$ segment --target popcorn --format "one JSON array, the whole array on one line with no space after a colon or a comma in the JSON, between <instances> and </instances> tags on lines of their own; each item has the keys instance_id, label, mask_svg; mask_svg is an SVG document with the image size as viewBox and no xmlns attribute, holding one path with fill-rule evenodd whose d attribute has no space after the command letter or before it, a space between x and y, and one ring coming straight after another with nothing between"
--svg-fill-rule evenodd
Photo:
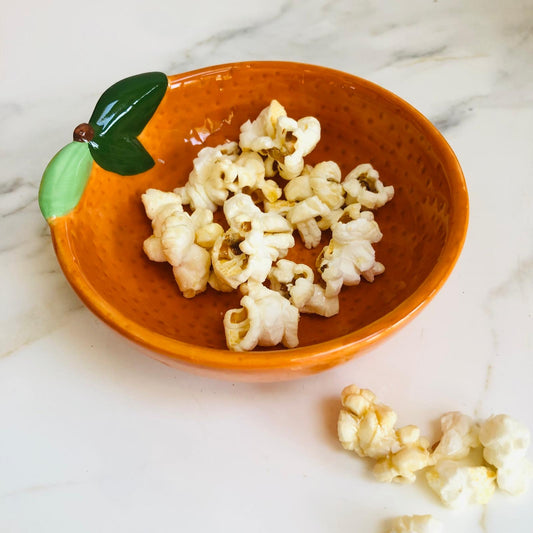
<instances>
[{"instance_id":1,"label":"popcorn","mask_svg":"<svg viewBox=\"0 0 533 533\"><path fill-rule=\"evenodd\" d=\"M274 346L280 343L287 347L294 347L298 345L298 338L297 334L299 315L298 309L292 305L279 293L271 290L259 283L251 281L241 287L245 294L240 302L242 308L228 310L224 317L224 326L227 344L230 349L236 351L251 350L257 346Z\"/></svg>"},{"instance_id":2,"label":"popcorn","mask_svg":"<svg viewBox=\"0 0 533 533\"><path fill-rule=\"evenodd\" d=\"M162 193L150 188L142 197L143 202L147 213L152 220L154 234L144 241L144 249L149 258L156 261L167 261L173 266L173 274L180 289L186 298L191 298L205 290L209 276L211 263L209 251L195 243L196 228L201 226L208 227L211 221L200 213L194 220L189 214L184 212L179 197L172 193Z\"/></svg>"},{"instance_id":3,"label":"popcorn","mask_svg":"<svg viewBox=\"0 0 533 533\"><path fill-rule=\"evenodd\" d=\"M401 448L397 451L391 452L385 457L378 460L375 465L373 472L377 479L382 482L388 482L411 483L416 480L416 472L425 468L431 463L431 458L428 450L429 444L428 440L420 436L420 431L418 427L410 425L397 430L396 434Z\"/></svg>"},{"instance_id":4,"label":"popcorn","mask_svg":"<svg viewBox=\"0 0 533 533\"><path fill-rule=\"evenodd\" d=\"M375 403L375 395L367 389L360 389L354 385L345 388L340 395L343 407L340 412L338 423L338 437L344 449L354 451L361 457L381 458L387 456L390 452L399 450L399 443L394 428L397 418L396 413L386 406Z\"/></svg>"},{"instance_id":5,"label":"popcorn","mask_svg":"<svg viewBox=\"0 0 533 533\"><path fill-rule=\"evenodd\" d=\"M309 178L310 185L313 193L317 195L321 201L325 203L332 211L342 207L345 200L343 187L340 183L341 179L341 171L337 163L330 161L326 161L318 164L310 171Z\"/></svg>"},{"instance_id":6,"label":"popcorn","mask_svg":"<svg viewBox=\"0 0 533 533\"><path fill-rule=\"evenodd\" d=\"M163 252L161 241L161 231L162 225L166 218L175 213L183 212L183 208L181 204L181 198L177 195L171 192L164 192L154 189L148 189L141 197L144 205L146 214L152 221L153 235L144 241L143 248L146 254L152 261L161 262L166 262L167 259Z\"/></svg>"},{"instance_id":7,"label":"popcorn","mask_svg":"<svg viewBox=\"0 0 533 533\"><path fill-rule=\"evenodd\" d=\"M417 472L425 470L425 478L430 488L437 494L444 505L455 508L463 507L469 504L486 504L495 492L496 486L512 494L519 494L525 491L533 474L533 465L524 457L531 437L526 426L506 415L492 416L480 425L470 417L459 412L449 412L441 417L442 436L434 446L430 447L428 439L420 436L419 427L411 425L395 429L397 414L388 407L377 403L375 395L369 390L350 385L341 392L342 407L338 419L338 438L343 448L355 452L361 457L375 458L373 471L377 481L407 483L415 482ZM483 446L483 456L494 468L480 463L480 455L470 451ZM408 521L395 527L408 527Z\"/></svg>"},{"instance_id":8,"label":"popcorn","mask_svg":"<svg viewBox=\"0 0 533 533\"><path fill-rule=\"evenodd\" d=\"M271 202L278 200L282 194L281 188L272 180L265 180L265 168L263 160L260 155L254 152L242 152L234 162L229 157L220 162L224 184L228 191L236 194L245 191L252 195L257 191L261 191L262 197Z\"/></svg>"},{"instance_id":9,"label":"popcorn","mask_svg":"<svg viewBox=\"0 0 533 533\"><path fill-rule=\"evenodd\" d=\"M384 271L383 265L375 261L375 252L371 244L381 240L382 236L379 227L375 221L371 212L365 211L360 214L359 218L346 223L338 222L332 227L332 237L328 245L322 251L317 260L317 267L326 285L326 296L337 295L344 284L349 285L356 285L360 282L361 276L372 282L374 277Z\"/></svg>"},{"instance_id":10,"label":"popcorn","mask_svg":"<svg viewBox=\"0 0 533 533\"><path fill-rule=\"evenodd\" d=\"M461 508L469 504L486 504L494 494L496 475L493 470L484 466L479 466L471 467L462 465L455 461L445 460L439 462L426 473L426 479L431 489L437 493L443 503L447 506L455 508Z\"/></svg>"},{"instance_id":11,"label":"popcorn","mask_svg":"<svg viewBox=\"0 0 533 533\"><path fill-rule=\"evenodd\" d=\"M243 150L251 150L269 157L266 175L273 176L274 162L277 162L276 169L283 178L289 180L298 176L304 168L304 157L314 149L320 139L320 124L315 117L305 117L297 121L288 117L284 108L274 99L269 106L261 111L257 119L252 122L248 121L242 125L239 140L239 144Z\"/></svg>"},{"instance_id":12,"label":"popcorn","mask_svg":"<svg viewBox=\"0 0 533 533\"><path fill-rule=\"evenodd\" d=\"M303 313L312 313L327 317L337 314L339 310L338 297L326 298L324 289L320 286L313 283L314 279L314 275L312 269L304 264L298 264L285 259L280 259L269 273L268 278L270 282L270 288L278 292L283 296L289 299L289 301Z\"/></svg>"},{"instance_id":13,"label":"popcorn","mask_svg":"<svg viewBox=\"0 0 533 533\"><path fill-rule=\"evenodd\" d=\"M304 166L304 156L308 155L316 146L321 137L321 130L319 121L313 117L305 117L297 121L286 117L280 117L278 120L277 135L277 146L270 153L278 163L279 171L280 176L287 180L293 179L301 173Z\"/></svg>"},{"instance_id":14,"label":"popcorn","mask_svg":"<svg viewBox=\"0 0 533 533\"><path fill-rule=\"evenodd\" d=\"M231 163L237 160L239 153L239 146L234 141L214 148L208 147L202 148L193 162L193 169L189 175L188 181L186 185L175 189L174 192L180 197L183 204L186 205L190 204L193 210L199 208L207 208L214 212L218 206L222 205L228 196L228 190L223 178L223 166Z\"/></svg>"},{"instance_id":15,"label":"popcorn","mask_svg":"<svg viewBox=\"0 0 533 533\"><path fill-rule=\"evenodd\" d=\"M426 439L420 437L420 430L415 426L407 426L398 430L394 427L397 420L397 415L390 407L376 403L375 395L371 391L351 385L343 390L341 394L341 399L343 407L340 412L338 423L338 435L342 446L346 449L354 451L361 457L368 457L377 459L374 469L374 474L379 481L386 482L394 481L408 483L415 481L417 472L430 464L429 443Z\"/></svg>"},{"instance_id":16,"label":"popcorn","mask_svg":"<svg viewBox=\"0 0 533 533\"><path fill-rule=\"evenodd\" d=\"M531 464L525 457L530 441L530 432L523 424L507 415L500 414L492 416L481 425L479 432L479 440L484 447L483 454L486 461L497 468L497 483L500 488L512 494L519 494L526 491L533 473L533 468Z\"/></svg>"},{"instance_id":17,"label":"popcorn","mask_svg":"<svg viewBox=\"0 0 533 533\"><path fill-rule=\"evenodd\" d=\"M274 142L276 135L278 119L283 116L287 116L285 109L277 100L272 100L269 106L263 109L258 116L253 122L249 120L244 123L240 129L239 145L243 149L265 154L275 146Z\"/></svg>"},{"instance_id":18,"label":"popcorn","mask_svg":"<svg viewBox=\"0 0 533 533\"><path fill-rule=\"evenodd\" d=\"M356 285L363 278L369 281L384 271L383 265L376 261L372 244L382 238L371 211L361 212L361 205L355 196L357 187L365 189L361 196L368 203L370 193L380 196L373 204L376 208L385 192L392 190L374 179L375 170L357 174L354 170L343 184L340 167L334 161L324 161L312 166L303 160L315 147L321 136L321 125L315 117L290 118L281 104L274 99L255 119L241 125L239 143L230 142L214 147L204 147L198 153L186 184L169 193L150 189L142 196L146 212L152 223L153 233L142 245L150 260L170 263L178 285L187 298L206 290L207 284L214 290L226 292L239 288L244 292L242 308L228 311L225 321L227 347L236 350L282 342L287 346L297 343L297 326L300 313L311 313L330 318L339 312L339 293L343 284ZM332 230L331 242L321 253L317 263L323 283L315 283L313 270L308 266L283 259L295 244L294 229L298 232L303 244L309 249L319 246L323 231ZM362 421L360 438L367 453L374 454L379 447L380 432L387 424L378 417L389 415L377 405ZM387 451L387 475L397 479L407 476L405 468L391 465L404 463L393 453L414 454L414 449L402 451L402 444L397 440L397 449ZM222 205L226 223L215 223L213 213ZM283 333L277 316L287 317L289 329ZM270 335L257 320L276 326ZM379 429L375 439L368 432L373 423ZM283 178L286 182L283 189L271 178ZM264 311L265 301L274 305L271 313Z\"/></svg>"},{"instance_id":19,"label":"popcorn","mask_svg":"<svg viewBox=\"0 0 533 533\"><path fill-rule=\"evenodd\" d=\"M289 209L286 216L288 221L297 229L307 249L308 248L315 248L320 242L322 234L315 218L316 217L325 215L329 210L328 206L319 199L318 196L312 196L298 203Z\"/></svg>"},{"instance_id":20,"label":"popcorn","mask_svg":"<svg viewBox=\"0 0 533 533\"><path fill-rule=\"evenodd\" d=\"M350 204L344 208L335 209L331 210L316 221L321 230L331 229L338 221L345 223L361 217L361 204Z\"/></svg>"},{"instance_id":21,"label":"popcorn","mask_svg":"<svg viewBox=\"0 0 533 533\"><path fill-rule=\"evenodd\" d=\"M209 283L212 288L217 289L219 285L223 287L228 286L234 289L248 280L251 276L253 271L258 271L263 272L265 268L269 268L269 262L265 260L261 264L258 259L255 263L250 262L248 256L242 252L240 245L245 240L238 231L228 229L225 233L217 238L211 252L211 258L214 276L209 277Z\"/></svg>"},{"instance_id":22,"label":"popcorn","mask_svg":"<svg viewBox=\"0 0 533 533\"><path fill-rule=\"evenodd\" d=\"M311 166L306 166L300 175L290 180L285 186L283 190L284 195L287 201L292 202L297 202L305 200L314 195L310 180Z\"/></svg>"},{"instance_id":23,"label":"popcorn","mask_svg":"<svg viewBox=\"0 0 533 533\"><path fill-rule=\"evenodd\" d=\"M369 209L375 209L381 207L393 198L394 194L394 190L393 186L387 186L386 188L379 178L379 173L369 164L361 164L351 171L345 178L342 185L347 194L346 203L349 204L356 202Z\"/></svg>"},{"instance_id":24,"label":"popcorn","mask_svg":"<svg viewBox=\"0 0 533 533\"><path fill-rule=\"evenodd\" d=\"M459 412L450 412L445 414L441 418L441 425L442 435L440 441L434 451L433 456L435 460L446 459L461 459L467 457L471 449L480 446L479 437L479 424L475 423L472 418Z\"/></svg>"},{"instance_id":25,"label":"popcorn","mask_svg":"<svg viewBox=\"0 0 533 533\"><path fill-rule=\"evenodd\" d=\"M391 527L386 533L443 533L443 524L430 515L411 515L409 516L405 515L392 520Z\"/></svg>"},{"instance_id":26,"label":"popcorn","mask_svg":"<svg viewBox=\"0 0 533 533\"><path fill-rule=\"evenodd\" d=\"M226 285L235 288L250 279L261 282L265 281L273 262L277 259L285 256L294 243L291 226L283 217L275 213L264 213L256 206L248 195L238 193L224 203L224 213L230 228L216 240L212 252L212 258L213 270L217 278ZM216 283L210 284L212 288L216 288Z\"/></svg>"}]
</instances>

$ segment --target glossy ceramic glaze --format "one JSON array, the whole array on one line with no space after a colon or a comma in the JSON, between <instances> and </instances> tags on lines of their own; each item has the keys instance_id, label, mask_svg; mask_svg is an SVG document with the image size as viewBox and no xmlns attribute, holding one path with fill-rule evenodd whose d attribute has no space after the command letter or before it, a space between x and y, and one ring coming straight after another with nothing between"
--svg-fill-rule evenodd
<instances>
[{"instance_id":1,"label":"glossy ceramic glaze","mask_svg":"<svg viewBox=\"0 0 533 533\"><path fill-rule=\"evenodd\" d=\"M118 332L145 348L150 355L170 365L228 379L267 380L287 379L320 371L352 358L401 326L435 295L453 268L465 238L468 215L468 198L462 171L450 147L428 120L401 99L372 83L344 73L320 67L285 62L255 62L224 65L170 77L167 92L138 139L156 163L150 170L133 176L123 176L105 170L94 164L85 190L77 207L65 216L49 219L56 252L67 278L88 307ZM297 349L263 349L248 353L234 353L225 349L222 319L225 310L238 305L239 293L224 294L209 290L193 299L182 298L167 264L149 262L142 250L142 241L151 234L150 222L145 215L140 197L149 186L168 191L187 182L193 159L201 147L238 139L239 125L256 115L276 97L294 119L313 114L322 124L322 138L316 149L305 160L311 164L330 159L339 163L344 175L359 163L370 162L378 169L385 184L395 185L395 199L375 213L384 237L375 247L378 260L386 265L386 272L373 282L341 290L339 315L328 319L303 314L299 327L300 345ZM310 251L298 244L287 257L312 264L321 247Z\"/></svg>"}]
</instances>

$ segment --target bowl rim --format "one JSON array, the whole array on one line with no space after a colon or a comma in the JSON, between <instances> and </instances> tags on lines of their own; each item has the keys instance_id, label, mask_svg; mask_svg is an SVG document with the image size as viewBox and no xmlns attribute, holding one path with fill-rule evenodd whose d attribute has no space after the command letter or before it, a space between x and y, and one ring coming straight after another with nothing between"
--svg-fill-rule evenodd
<instances>
[{"instance_id":1,"label":"bowl rim","mask_svg":"<svg viewBox=\"0 0 533 533\"><path fill-rule=\"evenodd\" d=\"M168 77L170 88L184 80L231 70L273 67L286 70L319 73L362 88L387 100L408 114L411 121L419 127L431 142L434 151L451 181L451 211L449 228L445 243L437 262L426 278L415 291L390 312L361 328L340 337L312 345L263 351L238 352L189 344L153 331L126 316L102 298L82 272L74 254L68 230L68 222L71 216L75 216L75 210L65 216L49 219L54 248L64 275L80 298L90 310L117 332L150 351L159 360L158 354L186 367L230 371L241 374L281 370L308 373L321 370L351 359L398 329L413 318L439 291L450 275L460 255L467 233L469 214L469 202L465 179L456 156L445 138L429 120L410 104L390 91L361 77L324 66L288 61L243 61L204 67Z\"/></svg>"}]
</instances>

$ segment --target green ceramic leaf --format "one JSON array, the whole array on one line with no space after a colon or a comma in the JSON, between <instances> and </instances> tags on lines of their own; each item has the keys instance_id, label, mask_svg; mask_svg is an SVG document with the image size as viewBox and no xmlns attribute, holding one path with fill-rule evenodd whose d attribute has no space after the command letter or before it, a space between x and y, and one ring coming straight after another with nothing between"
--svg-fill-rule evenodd
<instances>
[{"instance_id":1,"label":"green ceramic leaf","mask_svg":"<svg viewBox=\"0 0 533 533\"><path fill-rule=\"evenodd\" d=\"M125 176L137 174L145 171L151 168L154 164L153 159L136 137L124 137L116 139L113 137L108 137L104 142L95 149L92 141L89 146L95 160L102 168Z\"/></svg>"},{"instance_id":2,"label":"green ceramic leaf","mask_svg":"<svg viewBox=\"0 0 533 533\"><path fill-rule=\"evenodd\" d=\"M104 169L123 175L130 175L146 171L154 165L154 161L136 138L142 131L156 110L166 91L168 83L166 75L159 72L151 72L130 77L119 81L104 92L99 100L89 121L94 130L94 139L89 143L91 153L95 161Z\"/></svg>"},{"instance_id":3,"label":"green ceramic leaf","mask_svg":"<svg viewBox=\"0 0 533 533\"><path fill-rule=\"evenodd\" d=\"M72 142L58 152L49 163L45 170L41 181L39 193L39 205L42 213L46 219L62 216L76 207L82 195L91 171L93 160L90 153L88 143Z\"/></svg>"}]
</instances>

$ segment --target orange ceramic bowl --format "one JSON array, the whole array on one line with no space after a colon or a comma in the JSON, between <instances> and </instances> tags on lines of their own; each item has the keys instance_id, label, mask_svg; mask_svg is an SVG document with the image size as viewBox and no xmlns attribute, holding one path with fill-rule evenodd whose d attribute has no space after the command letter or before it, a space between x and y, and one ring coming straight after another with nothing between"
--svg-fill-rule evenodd
<instances>
[{"instance_id":1,"label":"orange ceramic bowl","mask_svg":"<svg viewBox=\"0 0 533 533\"><path fill-rule=\"evenodd\" d=\"M212 376L235 380L270 381L294 378L328 369L361 353L403 326L437 293L449 275L461 251L467 229L468 199L463 173L453 152L439 131L415 109L391 92L356 76L317 66L285 62L247 62L217 66L171 76L160 104L138 138L156 163L150 170L131 176L121 176L92 163L88 183L77 206L66 214L48 219L57 256L68 281L87 306L112 328L146 350L149 355L169 365ZM259 349L246 354L226 350L222 320L225 310L239 305L239 292L224 294L210 290L190 300L181 296L168 264L150 262L142 251L142 242L152 231L141 202L141 194L150 186L167 191L186 183L193 159L201 147L238 139L240 124L255 116L274 98L283 103L290 117L317 116L322 126L322 137L316 149L305 159L308 164L330 159L339 163L344 175L359 163L370 162L380 173L383 183L395 186L395 198L375 213L384 237L375 247L377 258L387 270L373 282L342 288L339 314L329 319L303 314L299 327L300 345L294 349ZM288 256L313 264L320 247L309 252L298 244Z\"/></svg>"}]
</instances>

